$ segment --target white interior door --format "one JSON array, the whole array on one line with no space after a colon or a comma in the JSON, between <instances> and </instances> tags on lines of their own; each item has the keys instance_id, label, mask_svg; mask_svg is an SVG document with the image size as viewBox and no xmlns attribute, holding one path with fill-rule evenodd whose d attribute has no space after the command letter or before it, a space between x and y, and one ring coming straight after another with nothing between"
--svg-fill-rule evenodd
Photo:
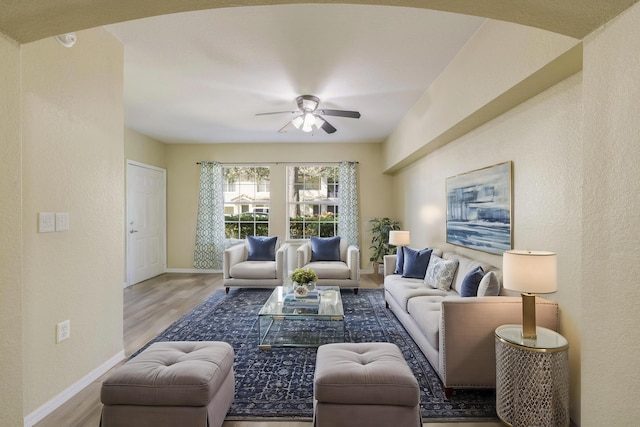
<instances>
[{"instance_id":1,"label":"white interior door","mask_svg":"<svg viewBox=\"0 0 640 427\"><path fill-rule=\"evenodd\" d=\"M127 190L127 217L126 221L127 245L127 281L129 286L152 277L162 274L165 270L166 246L166 170L135 162L128 161L126 182Z\"/></svg>"}]
</instances>

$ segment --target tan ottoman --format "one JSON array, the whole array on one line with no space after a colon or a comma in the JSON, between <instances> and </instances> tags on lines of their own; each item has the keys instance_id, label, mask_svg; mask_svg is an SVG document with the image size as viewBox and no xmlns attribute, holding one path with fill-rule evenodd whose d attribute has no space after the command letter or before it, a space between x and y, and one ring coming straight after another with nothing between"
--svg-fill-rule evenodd
<instances>
[{"instance_id":1,"label":"tan ottoman","mask_svg":"<svg viewBox=\"0 0 640 427\"><path fill-rule=\"evenodd\" d=\"M102 385L101 392L101 400L104 405L101 420L102 427L134 426L138 427L179 426L221 426L234 398L234 374L233 370L234 350L229 344L222 342L159 342L153 344L135 357L116 369Z\"/></svg>"},{"instance_id":2,"label":"tan ottoman","mask_svg":"<svg viewBox=\"0 0 640 427\"><path fill-rule=\"evenodd\" d=\"M314 384L314 427L386 427L391 426L414 427L421 426L418 383L397 345L389 343L339 343L323 345L318 348Z\"/></svg>"}]
</instances>

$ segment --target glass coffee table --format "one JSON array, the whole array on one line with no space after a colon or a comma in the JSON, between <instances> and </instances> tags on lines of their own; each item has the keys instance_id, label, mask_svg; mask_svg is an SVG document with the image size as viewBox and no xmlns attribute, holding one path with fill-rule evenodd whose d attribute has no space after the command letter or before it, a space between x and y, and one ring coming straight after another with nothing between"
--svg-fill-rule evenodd
<instances>
[{"instance_id":1,"label":"glass coffee table","mask_svg":"<svg viewBox=\"0 0 640 427\"><path fill-rule=\"evenodd\" d=\"M295 297L293 287L288 283L276 288L265 303L258 314L259 326L259 349L266 350L276 347L317 347L325 343L344 342L344 314L341 296L339 287L325 286L318 286L305 297Z\"/></svg>"}]
</instances>

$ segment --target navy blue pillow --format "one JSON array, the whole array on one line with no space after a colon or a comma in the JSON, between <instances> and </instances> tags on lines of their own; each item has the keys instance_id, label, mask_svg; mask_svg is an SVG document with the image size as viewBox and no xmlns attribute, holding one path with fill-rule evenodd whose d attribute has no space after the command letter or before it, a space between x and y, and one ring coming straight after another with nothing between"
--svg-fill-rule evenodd
<instances>
[{"instance_id":1,"label":"navy blue pillow","mask_svg":"<svg viewBox=\"0 0 640 427\"><path fill-rule=\"evenodd\" d=\"M461 287L461 297L472 297L477 296L477 293L480 282L484 276L484 271L482 267L478 266L478 267L468 273L464 278Z\"/></svg>"},{"instance_id":2,"label":"navy blue pillow","mask_svg":"<svg viewBox=\"0 0 640 427\"><path fill-rule=\"evenodd\" d=\"M339 235L334 237L325 238L315 237L311 237L311 245L312 253L311 260L312 262L319 261L340 261L340 239Z\"/></svg>"},{"instance_id":3,"label":"navy blue pillow","mask_svg":"<svg viewBox=\"0 0 640 427\"><path fill-rule=\"evenodd\" d=\"M424 279L431 255L432 251L431 249L415 250L408 247L404 247L404 261L402 277L409 278Z\"/></svg>"},{"instance_id":4,"label":"navy blue pillow","mask_svg":"<svg viewBox=\"0 0 640 427\"><path fill-rule=\"evenodd\" d=\"M275 261L275 249L277 241L277 236L272 237L254 236L247 236L248 246L248 254L247 261Z\"/></svg>"},{"instance_id":5,"label":"navy blue pillow","mask_svg":"<svg viewBox=\"0 0 640 427\"><path fill-rule=\"evenodd\" d=\"M404 251L402 246L398 248L396 259L396 262L394 272L393 274L401 274L403 273L404 261L404 255L403 257Z\"/></svg>"}]
</instances>

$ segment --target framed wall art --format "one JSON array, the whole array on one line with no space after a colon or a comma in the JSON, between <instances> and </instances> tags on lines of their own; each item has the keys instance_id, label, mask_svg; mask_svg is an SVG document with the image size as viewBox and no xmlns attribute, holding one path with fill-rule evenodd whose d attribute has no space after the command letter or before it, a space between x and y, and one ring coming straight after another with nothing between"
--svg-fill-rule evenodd
<instances>
[{"instance_id":1,"label":"framed wall art","mask_svg":"<svg viewBox=\"0 0 640 427\"><path fill-rule=\"evenodd\" d=\"M501 255L504 251L512 249L512 162L510 161L454 176L446 179L447 210L446 233L446 241L452 244Z\"/></svg>"}]
</instances>

